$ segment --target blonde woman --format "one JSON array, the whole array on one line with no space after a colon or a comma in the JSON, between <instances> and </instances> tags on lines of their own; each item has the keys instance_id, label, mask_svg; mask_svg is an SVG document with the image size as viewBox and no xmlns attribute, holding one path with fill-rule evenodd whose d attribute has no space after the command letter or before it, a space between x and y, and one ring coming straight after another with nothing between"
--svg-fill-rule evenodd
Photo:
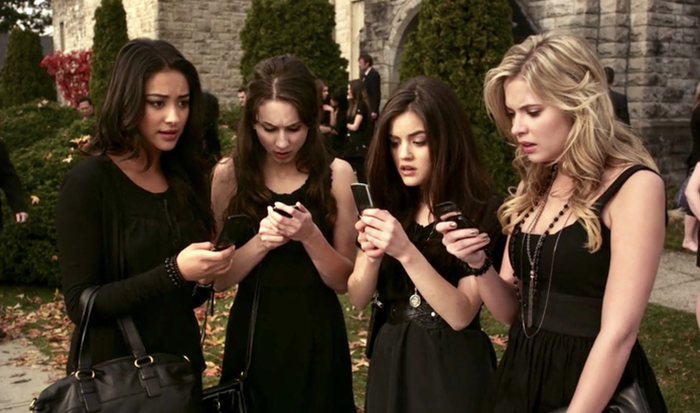
<instances>
[{"instance_id":1,"label":"blonde woman","mask_svg":"<svg viewBox=\"0 0 700 413\"><path fill-rule=\"evenodd\" d=\"M696 87L694 108L691 119L691 131L693 142L692 152L688 160L689 169L693 171L687 185L685 194L691 211L685 213L692 212L694 216L687 214L685 218L686 222L686 233L685 238L691 237L697 241L697 219L694 217L700 217L700 168L697 167L697 163L700 162L700 81ZM700 295L699 293L696 304L696 317L700 329ZM691 234L688 234L688 222L690 218L696 222L694 233L691 228ZM700 266L700 252L698 252L697 266ZM682 246L686 247L685 239Z\"/></svg>"},{"instance_id":2,"label":"blonde woman","mask_svg":"<svg viewBox=\"0 0 700 413\"><path fill-rule=\"evenodd\" d=\"M516 147L514 163L522 182L499 210L499 218L509 239L500 274L491 269L478 279L480 296L497 319L511 326L508 345L496 374L494 393L485 411L503 413L547 413L551 412L588 413L603 412L620 391L634 390L637 382L653 412L666 412L666 407L652 370L636 337L653 285L662 250L665 227L665 188L652 159L636 136L615 119L602 66L586 40L573 34L554 32L530 37L508 51L500 65L487 73L484 92L485 105L501 130ZM448 222L437 225L447 249L474 269L482 266L486 260L479 235L470 230L453 230Z\"/></svg>"}]
</instances>

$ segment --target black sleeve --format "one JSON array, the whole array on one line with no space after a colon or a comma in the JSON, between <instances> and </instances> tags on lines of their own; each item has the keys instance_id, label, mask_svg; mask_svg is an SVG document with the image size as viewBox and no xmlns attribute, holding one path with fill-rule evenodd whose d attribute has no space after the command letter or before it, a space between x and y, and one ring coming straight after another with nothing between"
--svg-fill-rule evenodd
<instances>
[{"instance_id":1,"label":"black sleeve","mask_svg":"<svg viewBox=\"0 0 700 413\"><path fill-rule=\"evenodd\" d=\"M481 231L488 233L491 240L491 242L488 247L488 251L489 255L492 259L494 267L497 271L500 271L504 250L506 246L507 237L503 234L501 225L498 219L497 212L503 200L498 195L493 195L489 200L484 209L483 217L479 226Z\"/></svg>"},{"instance_id":2,"label":"black sleeve","mask_svg":"<svg viewBox=\"0 0 700 413\"><path fill-rule=\"evenodd\" d=\"M700 104L695 107L691 116L691 131L692 143L691 152L687 160L688 174L689 174L691 169L700 161Z\"/></svg>"},{"instance_id":3,"label":"black sleeve","mask_svg":"<svg viewBox=\"0 0 700 413\"><path fill-rule=\"evenodd\" d=\"M376 69L372 69L368 75L365 81L366 88L368 92L368 96L370 100L370 108L372 112L378 113L379 109L379 105L381 100L380 76Z\"/></svg>"},{"instance_id":4,"label":"black sleeve","mask_svg":"<svg viewBox=\"0 0 700 413\"><path fill-rule=\"evenodd\" d=\"M81 316L80 295L85 288L97 285L102 285L96 297L93 315L93 320L98 323L116 319L130 314L141 305L176 288L169 278L163 264L144 273L119 281L120 276L114 268L107 268L111 252L106 250L110 244L107 240L115 236L107 230L113 226L105 217L109 216L104 209L108 202L104 202L105 195L102 189L107 185L103 182L110 177L100 170L95 159L89 159L75 166L67 175L59 192L56 221L60 268L67 312L73 323L79 323Z\"/></svg>"},{"instance_id":5,"label":"black sleeve","mask_svg":"<svg viewBox=\"0 0 700 413\"><path fill-rule=\"evenodd\" d=\"M3 142L0 140L0 187L4 191L9 204L12 210L16 213L25 211L25 207L21 183L15 169L10 160L9 155Z\"/></svg>"},{"instance_id":6,"label":"black sleeve","mask_svg":"<svg viewBox=\"0 0 700 413\"><path fill-rule=\"evenodd\" d=\"M628 107L628 100L626 95L622 94L621 97L621 112L620 116L622 121L629 126L631 124L630 121L630 117Z\"/></svg>"}]
</instances>

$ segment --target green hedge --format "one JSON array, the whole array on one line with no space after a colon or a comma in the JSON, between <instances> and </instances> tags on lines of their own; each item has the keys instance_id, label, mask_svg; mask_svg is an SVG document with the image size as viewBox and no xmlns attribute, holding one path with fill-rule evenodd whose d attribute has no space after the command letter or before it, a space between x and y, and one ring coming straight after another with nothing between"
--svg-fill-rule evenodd
<instances>
[{"instance_id":1,"label":"green hedge","mask_svg":"<svg viewBox=\"0 0 700 413\"><path fill-rule=\"evenodd\" d=\"M401 80L423 74L440 79L449 85L456 93L469 115L482 160L492 176L498 188L505 193L508 187L517 183L516 175L512 167L513 150L500 135L492 121L488 116L482 101L483 80L487 71L498 64L507 50L513 43L510 6L506 0L424 0L421 4L418 28L409 38L403 53L400 70Z\"/></svg>"},{"instance_id":2,"label":"green hedge","mask_svg":"<svg viewBox=\"0 0 700 413\"><path fill-rule=\"evenodd\" d=\"M0 234L0 283L31 284L54 286L60 286L59 263L55 227L55 217L58 192L64 176L81 157L78 153L76 142L70 142L93 132L95 128L95 117L86 122L78 119L66 126L46 134L45 138L30 145L11 149L10 156L22 182L25 195L29 219L24 224L16 224L11 212L5 202L3 209L5 228ZM56 115L53 110L25 110L20 107L6 110L16 115L13 119L18 130L30 130L33 124L49 124ZM222 126L219 131L223 152L226 156L231 153L234 143L233 132L229 127ZM36 197L37 202L32 203L32 197ZM70 157L71 162L65 161Z\"/></svg>"},{"instance_id":3,"label":"green hedge","mask_svg":"<svg viewBox=\"0 0 700 413\"><path fill-rule=\"evenodd\" d=\"M23 30L16 27L10 33L7 45L7 53L2 68L2 76L0 80L0 99L3 107L9 107L26 103L36 99L43 99L56 100L55 84L44 68L40 67L40 63L43 57L43 53L39 35L31 30Z\"/></svg>"},{"instance_id":4,"label":"green hedge","mask_svg":"<svg viewBox=\"0 0 700 413\"><path fill-rule=\"evenodd\" d=\"M255 65L264 58L282 54L293 54L302 60L311 71L328 85L331 90L346 86L348 78L347 67L348 61L341 56L340 47L334 40L335 18L334 6L327 0L253 0L250 8L247 13L245 24L240 33L241 43L244 52L241 62L241 73L247 82L251 79Z\"/></svg>"},{"instance_id":5,"label":"green hedge","mask_svg":"<svg viewBox=\"0 0 700 413\"><path fill-rule=\"evenodd\" d=\"M54 102L43 104L39 101L22 105L0 110L0 137L5 143L9 151L30 146L36 142L51 136L55 134L57 130L67 127L80 118L76 110L68 106L62 106Z\"/></svg>"},{"instance_id":6,"label":"green hedge","mask_svg":"<svg viewBox=\"0 0 700 413\"><path fill-rule=\"evenodd\" d=\"M100 6L95 10L94 17L95 22L90 69L90 78L89 91L96 112L100 111L105 98L111 74L118 52L129 41L127 30L126 14L121 0L102 0Z\"/></svg>"}]
</instances>

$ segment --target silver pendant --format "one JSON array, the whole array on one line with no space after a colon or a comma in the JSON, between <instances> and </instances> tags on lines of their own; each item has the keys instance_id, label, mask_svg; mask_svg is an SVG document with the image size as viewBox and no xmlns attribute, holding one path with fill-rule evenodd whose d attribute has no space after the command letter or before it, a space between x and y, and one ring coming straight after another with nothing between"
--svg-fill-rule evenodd
<instances>
[{"instance_id":1,"label":"silver pendant","mask_svg":"<svg viewBox=\"0 0 700 413\"><path fill-rule=\"evenodd\" d=\"M422 301L420 296L417 292L417 289L412 296L409 297L409 302L410 306L414 308L418 308L421 304Z\"/></svg>"}]
</instances>

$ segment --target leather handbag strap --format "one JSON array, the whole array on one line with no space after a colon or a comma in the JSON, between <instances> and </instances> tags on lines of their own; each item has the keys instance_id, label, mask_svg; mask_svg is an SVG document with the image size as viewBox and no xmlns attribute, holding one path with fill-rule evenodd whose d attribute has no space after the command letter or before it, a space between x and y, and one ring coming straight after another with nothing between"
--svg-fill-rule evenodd
<instances>
[{"instance_id":1,"label":"leather handbag strap","mask_svg":"<svg viewBox=\"0 0 700 413\"><path fill-rule=\"evenodd\" d=\"M77 355L75 362L77 366L74 364L70 370L75 371L86 369L90 369L92 365L90 349L89 350L88 329L89 321L93 310L95 298L100 287L98 286L87 287L81 294L80 301L83 310L80 323L78 327L78 335L81 339L74 341L73 345L78 347L70 350Z\"/></svg>"},{"instance_id":2,"label":"leather handbag strap","mask_svg":"<svg viewBox=\"0 0 700 413\"><path fill-rule=\"evenodd\" d=\"M136 360L140 359L148 355L134 322L131 316L119 318L118 322L127 346Z\"/></svg>"},{"instance_id":3,"label":"leather handbag strap","mask_svg":"<svg viewBox=\"0 0 700 413\"><path fill-rule=\"evenodd\" d=\"M261 275L262 261L258 266L256 272L256 283L253 301L251 311L250 322L248 331L248 335L246 351L245 368L241 375L241 379L246 379L251 364L255 330L257 318L261 285Z\"/></svg>"}]
</instances>

